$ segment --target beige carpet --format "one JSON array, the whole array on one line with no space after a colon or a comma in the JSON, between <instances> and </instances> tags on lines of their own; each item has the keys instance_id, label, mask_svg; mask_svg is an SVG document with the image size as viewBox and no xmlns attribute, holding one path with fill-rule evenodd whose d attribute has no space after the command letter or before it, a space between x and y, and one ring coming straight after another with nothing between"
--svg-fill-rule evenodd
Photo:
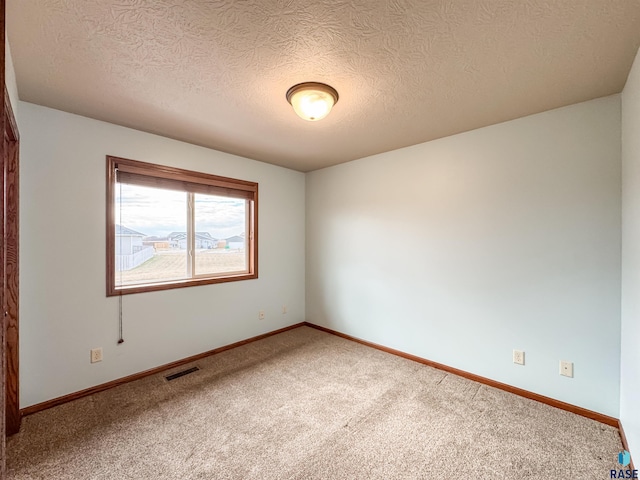
<instances>
[{"instance_id":1,"label":"beige carpet","mask_svg":"<svg viewBox=\"0 0 640 480\"><path fill-rule=\"evenodd\" d=\"M617 429L306 327L301 327L194 363L202 370L168 383L160 374L24 418L22 432L8 440L8 479L404 479L609 479L609 470L617 468L616 456L622 447Z\"/></svg>"}]
</instances>

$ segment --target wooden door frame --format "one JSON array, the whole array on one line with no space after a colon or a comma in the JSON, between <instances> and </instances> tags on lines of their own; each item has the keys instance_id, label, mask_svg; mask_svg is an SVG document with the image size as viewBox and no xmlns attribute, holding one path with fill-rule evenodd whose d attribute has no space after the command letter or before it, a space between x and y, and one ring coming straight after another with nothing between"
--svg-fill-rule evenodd
<instances>
[{"instance_id":1,"label":"wooden door frame","mask_svg":"<svg viewBox=\"0 0 640 480\"><path fill-rule=\"evenodd\" d=\"M0 106L0 132L3 132L3 138L0 142L0 170L2 174L2 184L0 188L0 203L2 210L2 218L0 225L0 317L2 321L0 332L0 479L5 479L6 461L6 436L19 432L22 415L19 408L18 341L19 295L19 133L5 81L6 1L0 0L0 87L1 91Z\"/></svg>"},{"instance_id":2,"label":"wooden door frame","mask_svg":"<svg viewBox=\"0 0 640 480\"><path fill-rule=\"evenodd\" d=\"M18 325L19 321L19 144L19 132L9 97L5 86L4 103L5 120L4 125L4 216L4 267L5 283L4 287L5 343L5 420L6 435L16 434L20 429L21 417L19 401L19 377L18 373L19 355Z\"/></svg>"},{"instance_id":3,"label":"wooden door frame","mask_svg":"<svg viewBox=\"0 0 640 480\"><path fill-rule=\"evenodd\" d=\"M0 478L5 479L6 461L6 431L5 408L5 382L6 372L5 355L6 357L4 318L4 309L0 310L0 316L3 320L0 330L0 439ZM6 89L5 82L5 5L5 0L0 0L0 35L1 39L0 48L0 88L2 91L2 101L0 101L0 131L4 132L5 115L4 108L4 97ZM0 236L1 240L0 253L0 307L4 306L4 232L4 221L2 221L0 228ZM4 178L5 142L0 140L0 161ZM4 180L0 188L0 201L4 207Z\"/></svg>"}]
</instances>

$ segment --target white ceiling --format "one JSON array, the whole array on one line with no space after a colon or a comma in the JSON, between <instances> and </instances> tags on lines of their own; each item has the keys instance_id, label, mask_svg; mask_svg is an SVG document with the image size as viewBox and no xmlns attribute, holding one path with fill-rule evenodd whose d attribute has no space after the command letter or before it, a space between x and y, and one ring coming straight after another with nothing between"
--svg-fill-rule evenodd
<instances>
[{"instance_id":1,"label":"white ceiling","mask_svg":"<svg viewBox=\"0 0 640 480\"><path fill-rule=\"evenodd\" d=\"M621 91L640 42L640 0L94 0L8 0L7 23L20 99L303 171L308 171ZM340 99L332 113L320 122L305 122L297 117L284 97L288 87L303 81L327 82L339 91Z\"/></svg>"}]
</instances>

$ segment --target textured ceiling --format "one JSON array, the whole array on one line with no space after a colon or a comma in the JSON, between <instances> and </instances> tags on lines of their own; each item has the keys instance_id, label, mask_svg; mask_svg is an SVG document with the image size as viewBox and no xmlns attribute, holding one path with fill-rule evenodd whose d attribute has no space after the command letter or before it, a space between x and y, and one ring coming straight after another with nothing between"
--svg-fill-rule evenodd
<instances>
[{"instance_id":1,"label":"textured ceiling","mask_svg":"<svg viewBox=\"0 0 640 480\"><path fill-rule=\"evenodd\" d=\"M640 42L640 0L214 0L8 0L7 23L20 99L303 171L307 171L621 91ZM319 122L305 122L297 117L284 97L288 87L303 81L324 81L338 90L340 99L330 116Z\"/></svg>"}]
</instances>

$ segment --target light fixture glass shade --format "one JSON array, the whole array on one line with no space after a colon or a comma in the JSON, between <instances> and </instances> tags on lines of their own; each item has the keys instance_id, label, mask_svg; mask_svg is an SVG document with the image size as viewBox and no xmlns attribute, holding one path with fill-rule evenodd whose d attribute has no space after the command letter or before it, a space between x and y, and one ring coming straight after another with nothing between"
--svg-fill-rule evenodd
<instances>
[{"instance_id":1,"label":"light fixture glass shade","mask_svg":"<svg viewBox=\"0 0 640 480\"><path fill-rule=\"evenodd\" d=\"M328 85L314 82L306 82L294 86L289 89L286 95L287 100L292 106L297 115L305 120L312 121L317 121L327 116L338 99L338 95L337 91Z\"/></svg>"}]
</instances>

